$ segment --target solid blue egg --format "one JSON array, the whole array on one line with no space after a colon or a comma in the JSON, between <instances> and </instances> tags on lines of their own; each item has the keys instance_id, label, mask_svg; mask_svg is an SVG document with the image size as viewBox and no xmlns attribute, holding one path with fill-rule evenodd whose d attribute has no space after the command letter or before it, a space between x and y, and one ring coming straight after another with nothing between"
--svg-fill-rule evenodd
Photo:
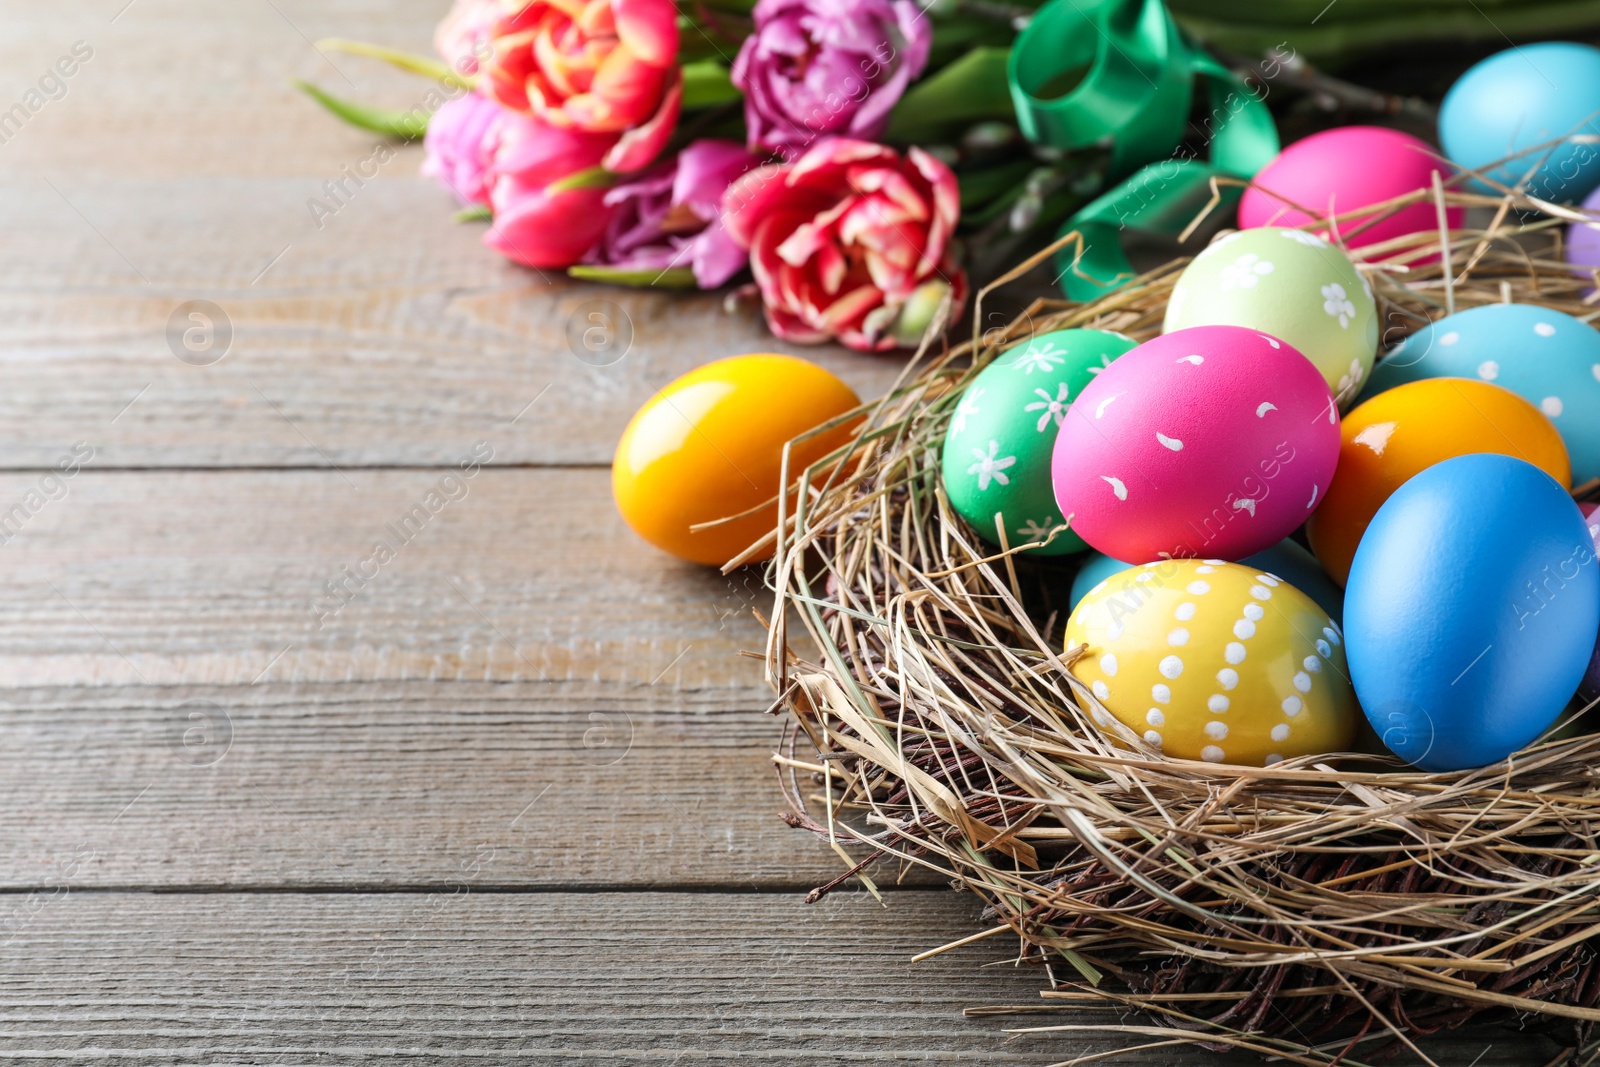
<instances>
[{"instance_id":1,"label":"solid blue egg","mask_svg":"<svg viewBox=\"0 0 1600 1067\"><path fill-rule=\"evenodd\" d=\"M1575 485L1600 475L1600 331L1565 313L1531 304L1491 304L1465 310L1440 319L1414 334L1377 363L1361 401L1399 385L1426 378L1457 377L1490 381L1523 397L1549 416L1568 447Z\"/></svg>"},{"instance_id":2,"label":"solid blue egg","mask_svg":"<svg viewBox=\"0 0 1600 1067\"><path fill-rule=\"evenodd\" d=\"M1439 136L1446 155L1461 167L1475 171L1512 156L1518 157L1485 174L1505 186L1516 186L1530 170L1535 170L1526 187L1535 196L1560 203L1578 202L1600 184L1600 144L1563 144L1545 156L1546 150L1517 153L1574 134L1600 135L1600 48L1570 42L1548 42L1518 46L1493 55L1467 70L1446 94L1440 109ZM1488 186L1474 179L1470 184L1480 191L1491 191Z\"/></svg>"},{"instance_id":3,"label":"solid blue egg","mask_svg":"<svg viewBox=\"0 0 1600 1067\"><path fill-rule=\"evenodd\" d=\"M1091 551L1083 556L1083 562L1072 583L1070 593L1071 609L1075 609L1080 601L1101 583L1126 570L1132 569L1135 565L1114 558L1099 552Z\"/></svg>"},{"instance_id":4,"label":"solid blue egg","mask_svg":"<svg viewBox=\"0 0 1600 1067\"><path fill-rule=\"evenodd\" d=\"M1375 731L1398 757L1431 772L1491 765L1533 741L1552 724L1580 684L1600 627L1600 574L1586 522L1564 486L1524 460L1497 454L1476 454L1446 459L1406 481L1378 510L1356 551L1345 593L1346 653L1356 694Z\"/></svg>"},{"instance_id":5,"label":"solid blue egg","mask_svg":"<svg viewBox=\"0 0 1600 1067\"><path fill-rule=\"evenodd\" d=\"M1338 623L1342 618L1343 594L1322 569L1314 555L1290 538L1276 544L1239 562L1275 576L1309 596ZM1101 582L1135 566L1100 553L1092 552L1085 556L1083 564L1072 584L1070 596L1072 609Z\"/></svg>"}]
</instances>

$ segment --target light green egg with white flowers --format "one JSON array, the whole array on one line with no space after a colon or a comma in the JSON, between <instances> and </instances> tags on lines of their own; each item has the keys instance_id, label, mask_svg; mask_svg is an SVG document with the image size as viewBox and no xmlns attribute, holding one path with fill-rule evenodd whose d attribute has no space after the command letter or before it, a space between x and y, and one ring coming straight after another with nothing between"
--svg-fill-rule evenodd
<instances>
[{"instance_id":1,"label":"light green egg with white flowers","mask_svg":"<svg viewBox=\"0 0 1600 1067\"><path fill-rule=\"evenodd\" d=\"M942 481L951 507L990 545L1000 546L1002 527L1006 545L1047 542L1028 552L1053 556L1082 551L1088 546L1068 529L1049 537L1065 521L1056 504L1052 480L1052 458L1058 432L1072 402L1113 360L1136 346L1134 341L1120 334L1102 330L1072 329L1041 334L999 355L970 381L952 411L942 452Z\"/></svg>"},{"instance_id":2,"label":"light green egg with white flowers","mask_svg":"<svg viewBox=\"0 0 1600 1067\"><path fill-rule=\"evenodd\" d=\"M1261 331L1288 343L1317 365L1342 409L1351 406L1372 370L1378 343L1378 313L1369 284L1344 252L1325 239L1303 230L1260 226L1225 235L1200 253L1178 277L1169 300L1162 332L1207 325L1233 325Z\"/></svg>"}]
</instances>

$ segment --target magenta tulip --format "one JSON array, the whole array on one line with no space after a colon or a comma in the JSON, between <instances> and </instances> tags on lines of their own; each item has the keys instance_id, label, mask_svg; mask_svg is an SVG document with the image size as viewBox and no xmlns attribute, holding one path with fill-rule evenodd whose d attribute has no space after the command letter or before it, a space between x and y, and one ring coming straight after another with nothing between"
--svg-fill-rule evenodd
<instances>
[{"instance_id":1,"label":"magenta tulip","mask_svg":"<svg viewBox=\"0 0 1600 1067\"><path fill-rule=\"evenodd\" d=\"M886 129L892 107L927 64L933 33L921 8L911 0L760 0L753 9L754 32L744 43L731 69L732 82L745 93L745 112L750 145L775 151L791 160L821 137L835 135L874 140Z\"/></svg>"},{"instance_id":2,"label":"magenta tulip","mask_svg":"<svg viewBox=\"0 0 1600 1067\"><path fill-rule=\"evenodd\" d=\"M581 173L597 166L615 144L615 136L549 126L524 114L506 112L490 129L489 199L494 218L483 242L518 263L537 268L565 268L584 258L606 227L612 209L605 204L606 186L581 181Z\"/></svg>"},{"instance_id":3,"label":"magenta tulip","mask_svg":"<svg viewBox=\"0 0 1600 1067\"><path fill-rule=\"evenodd\" d=\"M719 287L744 267L748 257L727 232L720 218L721 197L734 180L760 163L760 158L732 141L702 140L689 144L675 159L659 164L632 181L615 186L605 194L605 204L612 209L609 224L585 262L620 272L664 273L679 267L689 269L698 288Z\"/></svg>"}]
</instances>

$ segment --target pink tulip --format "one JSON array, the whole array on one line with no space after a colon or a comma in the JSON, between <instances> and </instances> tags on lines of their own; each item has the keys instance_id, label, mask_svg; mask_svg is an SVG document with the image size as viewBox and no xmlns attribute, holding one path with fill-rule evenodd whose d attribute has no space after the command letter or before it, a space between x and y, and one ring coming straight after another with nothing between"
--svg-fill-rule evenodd
<instances>
[{"instance_id":1,"label":"pink tulip","mask_svg":"<svg viewBox=\"0 0 1600 1067\"><path fill-rule=\"evenodd\" d=\"M530 0L507 9L491 30L492 54L483 65L485 91L505 107L533 115L550 126L587 132L622 135L606 162L607 169L626 172L643 168L659 154L675 127L681 105L682 75L677 65L678 39L675 5L669 0Z\"/></svg>"},{"instance_id":2,"label":"pink tulip","mask_svg":"<svg viewBox=\"0 0 1600 1067\"><path fill-rule=\"evenodd\" d=\"M607 224L612 210L605 202L606 186L577 182L574 187L561 187L564 181L597 166L615 146L616 136L550 126L526 115L506 111L490 131L489 200L495 218L483 242L514 261L530 267L562 269L579 261L594 245Z\"/></svg>"},{"instance_id":3,"label":"pink tulip","mask_svg":"<svg viewBox=\"0 0 1600 1067\"><path fill-rule=\"evenodd\" d=\"M699 288L719 287L745 266L747 255L726 232L720 217L721 199L731 182L760 163L760 158L730 140L699 140L688 145L677 156L606 192L605 204L613 210L606 231L585 262L622 271L663 272L675 268L690 268Z\"/></svg>"},{"instance_id":4,"label":"pink tulip","mask_svg":"<svg viewBox=\"0 0 1600 1067\"><path fill-rule=\"evenodd\" d=\"M439 24L434 34L434 46L439 55L459 74L472 74L478 70L480 59L488 55L492 27L504 12L500 0L457 0L451 10Z\"/></svg>"},{"instance_id":5,"label":"pink tulip","mask_svg":"<svg viewBox=\"0 0 1600 1067\"><path fill-rule=\"evenodd\" d=\"M793 163L760 167L735 181L723 198L723 221L734 241L749 251L751 267L762 296L768 325L778 337L814 344L833 338L858 351L882 351L913 342L929 315L930 291L949 291L958 309L965 298L966 282L949 244L960 213L956 178L947 166L914 146L904 159L887 146L837 137L814 146Z\"/></svg>"},{"instance_id":6,"label":"pink tulip","mask_svg":"<svg viewBox=\"0 0 1600 1067\"><path fill-rule=\"evenodd\" d=\"M886 130L892 107L927 64L933 39L931 22L914 0L759 0L752 12L754 31L745 41L731 68L732 81L745 95L745 115L750 145L780 151L789 160L824 136L833 135L875 140Z\"/></svg>"},{"instance_id":7,"label":"pink tulip","mask_svg":"<svg viewBox=\"0 0 1600 1067\"><path fill-rule=\"evenodd\" d=\"M483 204L488 202L488 171L490 163L491 127L507 112L495 102L473 91L443 104L430 119L424 141L426 157L421 170L424 175L435 177L465 204Z\"/></svg>"}]
</instances>

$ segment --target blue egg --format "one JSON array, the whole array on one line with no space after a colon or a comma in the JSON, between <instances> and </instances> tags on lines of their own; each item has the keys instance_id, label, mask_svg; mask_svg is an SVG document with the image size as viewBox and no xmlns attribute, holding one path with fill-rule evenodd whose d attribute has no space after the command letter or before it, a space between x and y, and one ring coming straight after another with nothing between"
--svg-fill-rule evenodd
<instances>
[{"instance_id":1,"label":"blue egg","mask_svg":"<svg viewBox=\"0 0 1600 1067\"><path fill-rule=\"evenodd\" d=\"M1327 575L1314 555L1292 539L1286 539L1242 561L1240 561L1280 578L1311 598L1337 623L1342 622L1344 594Z\"/></svg>"},{"instance_id":2,"label":"blue egg","mask_svg":"<svg viewBox=\"0 0 1600 1067\"><path fill-rule=\"evenodd\" d=\"M1600 626L1600 572L1586 522L1565 488L1523 459L1495 454L1476 454L1446 459L1408 480L1378 510L1356 551L1345 593L1346 652L1355 692L1373 728L1395 754L1426 771L1466 769L1493 764L1530 743L1553 723L1581 682Z\"/></svg>"},{"instance_id":3,"label":"blue egg","mask_svg":"<svg viewBox=\"0 0 1600 1067\"><path fill-rule=\"evenodd\" d=\"M1240 561L1277 577L1309 596L1338 623L1342 618L1343 594L1325 573L1314 555L1290 538ZM1135 566L1097 552L1086 554L1082 567L1073 581L1070 596L1072 608L1076 608L1079 601L1103 581Z\"/></svg>"},{"instance_id":4,"label":"blue egg","mask_svg":"<svg viewBox=\"0 0 1600 1067\"><path fill-rule=\"evenodd\" d=\"M1091 551L1084 556L1082 565L1072 583L1070 593L1071 611L1092 590L1102 582L1125 570L1131 569L1134 565L1098 552Z\"/></svg>"},{"instance_id":5,"label":"blue egg","mask_svg":"<svg viewBox=\"0 0 1600 1067\"><path fill-rule=\"evenodd\" d=\"M1548 42L1515 47L1487 58L1466 71L1447 93L1440 108L1439 136L1446 155L1464 169L1481 170L1489 164L1514 156L1509 162L1484 174L1506 186L1515 186L1532 170L1526 189L1537 197L1562 203L1578 202L1600 184L1600 144L1564 144L1555 149L1517 153L1574 134L1600 135L1596 112L1600 105L1600 48L1569 42ZM1491 191L1486 184L1474 180L1469 184L1481 191Z\"/></svg>"},{"instance_id":6,"label":"blue egg","mask_svg":"<svg viewBox=\"0 0 1600 1067\"><path fill-rule=\"evenodd\" d=\"M1360 399L1364 400L1401 384L1427 378L1448 377L1477 378L1506 388L1537 406L1552 420L1569 451L1575 485L1600 475L1600 332L1568 314L1533 305L1492 303L1444 317L1412 335L1380 361Z\"/></svg>"}]
</instances>

